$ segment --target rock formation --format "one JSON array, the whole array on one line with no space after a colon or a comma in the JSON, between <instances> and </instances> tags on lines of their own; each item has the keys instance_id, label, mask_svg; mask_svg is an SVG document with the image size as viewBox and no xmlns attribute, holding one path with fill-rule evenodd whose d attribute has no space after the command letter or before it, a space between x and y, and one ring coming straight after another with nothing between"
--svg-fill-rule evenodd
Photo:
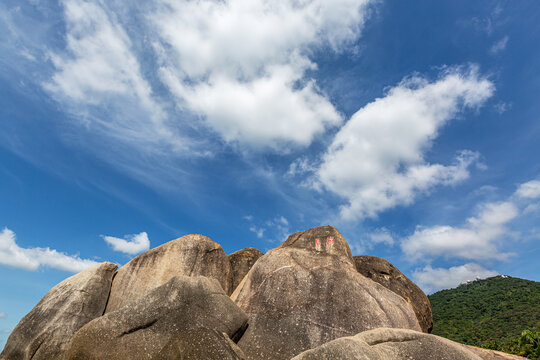
<instances>
[{"instance_id":1,"label":"rock formation","mask_svg":"<svg viewBox=\"0 0 540 360\"><path fill-rule=\"evenodd\" d=\"M220 283L224 290L228 293L230 265L226 255L221 246L207 237L200 235L187 235L150 250L136 257L118 270L113 282L109 301L106 309L106 313L116 310L133 300L137 299L157 287L165 283L175 276L180 275L194 276L198 275L214 278Z\"/></svg>"},{"instance_id":2,"label":"rock formation","mask_svg":"<svg viewBox=\"0 0 540 360\"><path fill-rule=\"evenodd\" d=\"M353 256L343 236L332 226L323 226L293 234L281 245L265 254L253 248L244 249L227 256L220 245L201 235L187 235L139 255L115 273L116 264L103 263L65 280L49 291L30 313L24 317L9 338L0 360L54 359L67 360L135 359L162 360L291 360L349 360L358 359L381 360L498 360L520 358L496 352L465 346L437 336L426 334L432 323L430 304L423 292L386 260L370 256Z\"/></svg>"},{"instance_id":3,"label":"rock formation","mask_svg":"<svg viewBox=\"0 0 540 360\"><path fill-rule=\"evenodd\" d=\"M379 257L366 255L354 256L355 265L358 272L376 282L382 285L402 297L411 304L420 324L422 331L429 333L433 327L433 323L430 303L428 298L423 291L397 269L396 267L386 260Z\"/></svg>"},{"instance_id":4,"label":"rock formation","mask_svg":"<svg viewBox=\"0 0 540 360\"><path fill-rule=\"evenodd\" d=\"M314 349L306 351L290 360L325 360L329 359L336 360L424 360L482 360L478 356L468 350L465 346L437 336L411 330L401 329L378 328L360 333L355 336L341 338L327 343Z\"/></svg>"},{"instance_id":5,"label":"rock formation","mask_svg":"<svg viewBox=\"0 0 540 360\"><path fill-rule=\"evenodd\" d=\"M204 328L199 328L185 333L170 341L153 360L245 360L245 356L240 348L225 334L212 329Z\"/></svg>"},{"instance_id":6,"label":"rock formation","mask_svg":"<svg viewBox=\"0 0 540 360\"><path fill-rule=\"evenodd\" d=\"M230 276L229 295L234 291L255 263L264 253L257 249L253 248L246 248L238 251L232 254L228 255L229 260L231 269Z\"/></svg>"},{"instance_id":7,"label":"rock formation","mask_svg":"<svg viewBox=\"0 0 540 360\"><path fill-rule=\"evenodd\" d=\"M498 351L479 348L474 346L466 345L466 348L477 355L483 360L526 360L526 358L519 356L505 353Z\"/></svg>"},{"instance_id":8,"label":"rock formation","mask_svg":"<svg viewBox=\"0 0 540 360\"><path fill-rule=\"evenodd\" d=\"M305 350L315 347L337 338L354 335L362 331L379 327L394 327L421 330L420 326L411 306L400 296L362 275L356 270L348 244L339 232L331 226L325 226L293 234L278 248L270 251L259 259L231 297L249 315L249 327L238 344L249 359L289 359Z\"/></svg>"},{"instance_id":9,"label":"rock formation","mask_svg":"<svg viewBox=\"0 0 540 360\"><path fill-rule=\"evenodd\" d=\"M63 281L50 290L40 301L19 323L8 338L6 345L0 356L1 360L20 360L61 359L71 337L84 325L94 319L103 315L111 287L112 278L117 268L115 264L105 262L94 266L79 273Z\"/></svg>"},{"instance_id":10,"label":"rock formation","mask_svg":"<svg viewBox=\"0 0 540 360\"><path fill-rule=\"evenodd\" d=\"M66 355L66 360L103 359L113 360L128 359L154 359L170 341L192 330L203 327L215 330L236 340L241 336L247 325L247 316L229 298L215 279L199 276L176 276L163 285L151 291L143 297L131 302L118 310L109 313L88 323L75 334Z\"/></svg>"}]
</instances>

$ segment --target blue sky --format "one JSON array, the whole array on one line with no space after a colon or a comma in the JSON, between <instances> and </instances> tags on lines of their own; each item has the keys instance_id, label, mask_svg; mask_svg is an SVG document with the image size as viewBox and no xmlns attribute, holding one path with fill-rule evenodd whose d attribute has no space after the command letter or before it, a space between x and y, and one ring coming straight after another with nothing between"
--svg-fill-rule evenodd
<instances>
[{"instance_id":1,"label":"blue sky","mask_svg":"<svg viewBox=\"0 0 540 360\"><path fill-rule=\"evenodd\" d=\"M54 284L97 261L110 261L122 264L144 250L189 233L201 233L220 243L228 254L249 245L265 251L277 246L289 233L331 223L340 230L356 253L385 257L428 292L457 285L468 279L504 274L539 281L540 205L540 104L540 28L537 19L540 7L537 1L379 1L359 0L263 1L149 1L142 5L100 0L22 1L7 0L0 3L0 290L0 345L16 324Z\"/></svg>"}]
</instances>

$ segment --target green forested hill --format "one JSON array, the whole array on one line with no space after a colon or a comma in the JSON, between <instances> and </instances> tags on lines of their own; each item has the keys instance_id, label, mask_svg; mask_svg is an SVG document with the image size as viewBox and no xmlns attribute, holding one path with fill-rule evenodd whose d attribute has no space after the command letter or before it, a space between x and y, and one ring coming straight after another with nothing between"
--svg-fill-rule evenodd
<instances>
[{"instance_id":1,"label":"green forested hill","mask_svg":"<svg viewBox=\"0 0 540 360\"><path fill-rule=\"evenodd\" d=\"M518 353L519 349L518 342L523 330L531 330L534 336L538 336L540 329L540 282L532 281L509 277L498 276L461 285L453 289L440 291L429 296L432 307L434 324L432 333L461 343L509 352ZM532 358L536 358L534 354L525 354Z\"/></svg>"}]
</instances>

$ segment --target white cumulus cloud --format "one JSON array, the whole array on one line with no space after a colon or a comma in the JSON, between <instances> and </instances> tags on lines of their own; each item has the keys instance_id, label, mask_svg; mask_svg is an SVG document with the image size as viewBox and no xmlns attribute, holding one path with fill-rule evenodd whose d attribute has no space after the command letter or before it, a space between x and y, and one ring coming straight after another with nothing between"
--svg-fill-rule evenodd
<instances>
[{"instance_id":1,"label":"white cumulus cloud","mask_svg":"<svg viewBox=\"0 0 540 360\"><path fill-rule=\"evenodd\" d=\"M499 247L499 242L509 231L505 225L518 216L520 211L512 202L501 202L485 204L477 216L469 218L463 226L457 227L442 225L427 227L418 226L413 234L402 241L401 248L410 260L416 260L421 258L426 259L437 257L457 257L465 259L494 259L505 260L512 254L500 252Z\"/></svg>"},{"instance_id":2,"label":"white cumulus cloud","mask_svg":"<svg viewBox=\"0 0 540 360\"><path fill-rule=\"evenodd\" d=\"M461 151L452 165L430 164L425 159L425 152L430 148L440 129L464 108L475 108L483 104L494 92L494 86L488 79L480 77L475 67L446 69L437 81L431 82L419 76L408 77L387 92L385 97L377 99L356 112L336 135L315 175L315 186L321 186L341 196L349 202L340 209L342 217L349 220L375 216L380 212L398 205L411 205L418 193L425 192L437 185L451 185L468 178L470 165L478 161L479 154L471 151Z\"/></svg>"},{"instance_id":3,"label":"white cumulus cloud","mask_svg":"<svg viewBox=\"0 0 540 360\"><path fill-rule=\"evenodd\" d=\"M475 263L468 263L463 265L447 268L432 268L429 264L422 269L417 270L413 272L412 277L416 284L426 293L431 293L439 290L453 288L468 281L490 277L498 275L496 271L486 269Z\"/></svg>"},{"instance_id":4,"label":"white cumulus cloud","mask_svg":"<svg viewBox=\"0 0 540 360\"><path fill-rule=\"evenodd\" d=\"M44 266L67 271L75 273L97 264L97 262L86 259L81 259L80 257L66 254L49 248L22 248L17 245L16 240L16 236L14 232L5 227L0 233L0 264L32 271L37 270L40 266Z\"/></svg>"},{"instance_id":5,"label":"white cumulus cloud","mask_svg":"<svg viewBox=\"0 0 540 360\"><path fill-rule=\"evenodd\" d=\"M532 181L527 182L520 185L516 191L516 195L521 198L530 199L540 198L540 181L536 180L532 180Z\"/></svg>"},{"instance_id":6,"label":"white cumulus cloud","mask_svg":"<svg viewBox=\"0 0 540 360\"><path fill-rule=\"evenodd\" d=\"M216 1L212 0L190 1L178 1L162 0L152 17L160 37L156 45L162 58L161 79L176 96L180 105L203 118L207 124L229 142L237 142L250 147L286 151L291 146L308 146L315 136L329 127L339 125L343 120L330 101L306 72L317 68L310 58L313 51L324 48L339 52L359 36L366 17L368 0L338 0L330 2L323 0L298 1L236 0Z\"/></svg>"},{"instance_id":7,"label":"white cumulus cloud","mask_svg":"<svg viewBox=\"0 0 540 360\"><path fill-rule=\"evenodd\" d=\"M146 232L142 232L138 234L127 235L123 238L119 238L110 236L101 236L108 244L112 246L113 250L133 255L146 251L150 248L150 242L148 236Z\"/></svg>"}]
</instances>

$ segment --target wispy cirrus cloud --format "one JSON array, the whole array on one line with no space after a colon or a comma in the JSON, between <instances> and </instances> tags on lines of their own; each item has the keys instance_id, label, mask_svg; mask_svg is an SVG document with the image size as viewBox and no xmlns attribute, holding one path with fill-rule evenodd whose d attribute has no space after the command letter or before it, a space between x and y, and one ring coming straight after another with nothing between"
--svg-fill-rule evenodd
<instances>
[{"instance_id":1,"label":"wispy cirrus cloud","mask_svg":"<svg viewBox=\"0 0 540 360\"><path fill-rule=\"evenodd\" d=\"M146 232L142 232L138 234L133 234L124 236L124 238L120 238L109 236L101 236L113 249L113 250L121 252L132 255L140 253L145 251L150 248L150 242L148 236Z\"/></svg>"},{"instance_id":2,"label":"wispy cirrus cloud","mask_svg":"<svg viewBox=\"0 0 540 360\"><path fill-rule=\"evenodd\" d=\"M443 126L465 108L478 108L495 92L493 83L480 75L475 67L463 68L449 68L442 72L438 80L431 82L417 75L405 79L395 87L391 88L385 96L370 103L355 113L336 135L315 173L314 186L326 189L342 197L347 203L341 207L341 217L347 220L354 220L376 216L379 212L401 205L411 204L418 194L424 193L438 185L453 185L469 177L469 166L478 162L479 154L468 150L460 152L452 165L431 164L426 161L425 154Z\"/></svg>"},{"instance_id":3,"label":"wispy cirrus cloud","mask_svg":"<svg viewBox=\"0 0 540 360\"><path fill-rule=\"evenodd\" d=\"M490 49L490 53L494 55L505 50L508 42L509 38L508 36L504 36L503 38L498 41L494 43Z\"/></svg>"},{"instance_id":4,"label":"wispy cirrus cloud","mask_svg":"<svg viewBox=\"0 0 540 360\"><path fill-rule=\"evenodd\" d=\"M34 271L43 266L71 272L75 273L97 264L94 260L82 259L78 256L66 254L50 248L23 248L17 245L15 233L7 228L4 228L0 233L0 264L32 271Z\"/></svg>"},{"instance_id":5,"label":"wispy cirrus cloud","mask_svg":"<svg viewBox=\"0 0 540 360\"><path fill-rule=\"evenodd\" d=\"M63 51L48 52L55 70L49 81L43 83L43 87L83 125L102 136L112 137L125 143L138 146L153 146L157 151L163 143L167 144L169 150L185 150L186 141L167 124L167 115L148 82L143 75L139 59L133 50L132 41L118 20L118 16L99 1L63 0L66 46Z\"/></svg>"}]
</instances>

